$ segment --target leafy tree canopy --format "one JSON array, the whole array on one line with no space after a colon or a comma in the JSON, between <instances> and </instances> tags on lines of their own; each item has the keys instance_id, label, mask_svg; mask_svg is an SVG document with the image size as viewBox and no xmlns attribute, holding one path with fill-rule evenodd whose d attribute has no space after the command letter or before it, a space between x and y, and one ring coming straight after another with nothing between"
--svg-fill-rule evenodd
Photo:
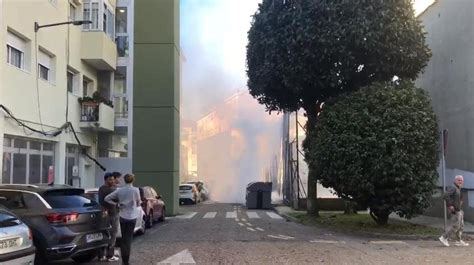
<instances>
[{"instance_id":1,"label":"leafy tree canopy","mask_svg":"<svg viewBox=\"0 0 474 265\"><path fill-rule=\"evenodd\" d=\"M410 82L403 82L399 84L386 84L378 83L341 97L334 103L327 103L320 115L317 126L312 134L308 135L304 146L306 153L306 160L311 168L317 172L318 179L324 187L332 187L339 196L353 200L361 205L369 207L373 218L380 224L386 224L389 213L396 212L399 216L408 218L421 213L428 206L437 181L438 149L438 130L436 118L428 96L422 89L417 88Z\"/></svg>"},{"instance_id":2,"label":"leafy tree canopy","mask_svg":"<svg viewBox=\"0 0 474 265\"><path fill-rule=\"evenodd\" d=\"M314 0L263 0L254 16L251 28L248 33L247 60L248 87L251 94L270 111L293 111L302 107L311 113L317 102L324 102L327 98L368 85L373 82L390 81L395 75L402 79L413 80L429 60L430 54L420 22L415 18L411 0L387 1L383 0L332 1Z\"/></svg>"}]
</instances>

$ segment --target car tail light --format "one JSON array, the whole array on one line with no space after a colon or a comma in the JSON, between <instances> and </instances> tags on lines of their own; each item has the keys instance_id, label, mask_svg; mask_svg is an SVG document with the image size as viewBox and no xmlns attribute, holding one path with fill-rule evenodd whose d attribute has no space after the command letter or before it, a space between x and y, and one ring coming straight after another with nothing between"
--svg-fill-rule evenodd
<instances>
[{"instance_id":1,"label":"car tail light","mask_svg":"<svg viewBox=\"0 0 474 265\"><path fill-rule=\"evenodd\" d=\"M32 232L31 229L28 229L28 236L31 241L33 238Z\"/></svg>"},{"instance_id":2,"label":"car tail light","mask_svg":"<svg viewBox=\"0 0 474 265\"><path fill-rule=\"evenodd\" d=\"M78 213L51 213L47 215L47 218L50 223L66 223L76 221L78 218Z\"/></svg>"}]
</instances>

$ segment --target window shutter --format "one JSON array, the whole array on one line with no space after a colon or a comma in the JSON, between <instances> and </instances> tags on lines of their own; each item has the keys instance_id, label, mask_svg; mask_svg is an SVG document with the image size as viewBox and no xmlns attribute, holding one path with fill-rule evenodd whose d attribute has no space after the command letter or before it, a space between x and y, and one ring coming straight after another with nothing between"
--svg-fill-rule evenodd
<instances>
[{"instance_id":1,"label":"window shutter","mask_svg":"<svg viewBox=\"0 0 474 265\"><path fill-rule=\"evenodd\" d=\"M49 69L51 69L51 57L47 54L40 50L39 49L38 56L38 63L48 68Z\"/></svg>"},{"instance_id":2,"label":"window shutter","mask_svg":"<svg viewBox=\"0 0 474 265\"><path fill-rule=\"evenodd\" d=\"M25 40L24 40L13 33L9 31L7 31L7 44L19 50L24 53L25 53L26 49L26 44Z\"/></svg>"}]
</instances>

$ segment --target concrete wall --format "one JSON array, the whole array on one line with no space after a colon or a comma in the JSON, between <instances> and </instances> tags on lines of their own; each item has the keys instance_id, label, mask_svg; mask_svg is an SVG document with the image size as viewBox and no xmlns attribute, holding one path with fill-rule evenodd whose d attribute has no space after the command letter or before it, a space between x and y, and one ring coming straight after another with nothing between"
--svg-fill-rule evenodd
<instances>
[{"instance_id":1,"label":"concrete wall","mask_svg":"<svg viewBox=\"0 0 474 265\"><path fill-rule=\"evenodd\" d=\"M151 185L162 194L167 205L167 215L176 214L178 206L179 162L179 119L180 115L179 74L179 0L136 0L134 8L136 15L134 19L134 66L133 127L133 172L137 175L137 185Z\"/></svg>"},{"instance_id":2,"label":"concrete wall","mask_svg":"<svg viewBox=\"0 0 474 265\"><path fill-rule=\"evenodd\" d=\"M423 13L420 18L427 32L427 42L432 51L433 55L424 72L420 77L417 83L420 87L428 91L431 96L434 109L439 119L440 129L448 129L449 133L448 146L446 158L446 168L455 168L467 171L474 172L474 117L474 1L466 0L458 0L452 1L440 0Z\"/></svg>"},{"instance_id":3,"label":"concrete wall","mask_svg":"<svg viewBox=\"0 0 474 265\"><path fill-rule=\"evenodd\" d=\"M451 186L455 175L460 174L465 177L465 189L463 193L465 217L469 221L474 221L474 125L473 121L474 115L474 1L468 0L439 0L418 17L423 24L427 33L427 43L432 51L432 57L424 72L417 81L417 85L428 91L432 99L433 107L438 117L440 130L448 129L448 146L446 156L446 185ZM432 206L426 210L425 215L443 217L443 205L441 197L441 188L433 197ZM442 173L439 167L440 178L437 185L442 188Z\"/></svg>"}]
</instances>

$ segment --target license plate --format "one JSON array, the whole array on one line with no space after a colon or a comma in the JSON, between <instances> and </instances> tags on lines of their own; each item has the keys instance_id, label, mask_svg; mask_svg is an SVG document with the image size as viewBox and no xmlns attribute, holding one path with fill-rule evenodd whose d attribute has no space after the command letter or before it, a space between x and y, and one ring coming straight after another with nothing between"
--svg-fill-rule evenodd
<instances>
[{"instance_id":1,"label":"license plate","mask_svg":"<svg viewBox=\"0 0 474 265\"><path fill-rule=\"evenodd\" d=\"M20 246L20 238L13 238L15 239L0 240L0 250L3 250L11 248L15 248Z\"/></svg>"},{"instance_id":2,"label":"license plate","mask_svg":"<svg viewBox=\"0 0 474 265\"><path fill-rule=\"evenodd\" d=\"M86 235L86 239L87 243L93 242L95 241L102 240L103 238L103 234L101 233L96 233L94 234L90 234Z\"/></svg>"}]
</instances>

